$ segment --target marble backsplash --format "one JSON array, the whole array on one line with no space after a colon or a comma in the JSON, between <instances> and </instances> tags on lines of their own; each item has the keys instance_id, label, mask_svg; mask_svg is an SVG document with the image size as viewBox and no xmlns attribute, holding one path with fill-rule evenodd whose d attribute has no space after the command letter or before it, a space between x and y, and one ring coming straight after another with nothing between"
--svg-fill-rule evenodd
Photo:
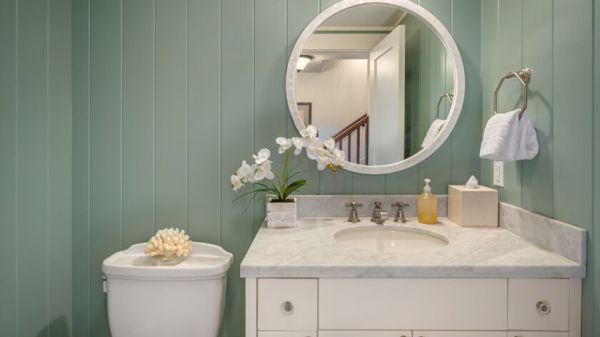
<instances>
[{"instance_id":1,"label":"marble backsplash","mask_svg":"<svg viewBox=\"0 0 600 337\"><path fill-rule=\"evenodd\" d=\"M346 207L346 203L353 202L362 203L362 207L358 208L358 213L359 217L371 217L375 202L378 201L382 203L382 207L392 218L397 210L390 205L396 202L404 202L410 205L405 211L405 216L410 217L416 217L417 213L416 207L417 195L316 195L297 195L298 203L298 217L348 217L350 213L350 208ZM438 216L443 217L447 216L447 195L437 195L438 199Z\"/></svg>"},{"instance_id":2,"label":"marble backsplash","mask_svg":"<svg viewBox=\"0 0 600 337\"><path fill-rule=\"evenodd\" d=\"M543 248L554 252L570 259L584 265L586 264L586 255L587 231L580 228L561 221L537 214L522 208L505 203L500 203L499 212L499 223L500 227L504 228L524 238L533 242Z\"/></svg>"}]
</instances>

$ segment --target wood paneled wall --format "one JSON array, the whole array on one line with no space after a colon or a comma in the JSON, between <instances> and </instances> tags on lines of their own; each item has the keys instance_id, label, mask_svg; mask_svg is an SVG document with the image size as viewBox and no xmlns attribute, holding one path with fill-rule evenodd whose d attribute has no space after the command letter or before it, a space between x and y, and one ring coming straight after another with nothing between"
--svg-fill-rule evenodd
<instances>
[{"instance_id":1,"label":"wood paneled wall","mask_svg":"<svg viewBox=\"0 0 600 337\"><path fill-rule=\"evenodd\" d=\"M0 274L0 335L10 337L71 336L72 313L71 304L72 285L71 262L71 139L70 42L70 0L13 0L0 2L0 230L0 253L3 265Z\"/></svg>"}]
</instances>

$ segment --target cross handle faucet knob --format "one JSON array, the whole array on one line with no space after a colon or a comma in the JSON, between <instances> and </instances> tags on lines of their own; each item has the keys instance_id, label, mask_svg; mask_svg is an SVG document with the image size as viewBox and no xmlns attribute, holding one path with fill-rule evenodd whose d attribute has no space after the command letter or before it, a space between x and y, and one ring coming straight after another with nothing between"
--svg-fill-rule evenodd
<instances>
[{"instance_id":1,"label":"cross handle faucet knob","mask_svg":"<svg viewBox=\"0 0 600 337\"><path fill-rule=\"evenodd\" d=\"M399 222L405 223L407 222L404 211L404 209L409 207L409 204L404 202L397 202L390 205L393 207L397 207L397 210L396 215L394 221L396 222L401 221Z\"/></svg>"},{"instance_id":2,"label":"cross handle faucet knob","mask_svg":"<svg viewBox=\"0 0 600 337\"><path fill-rule=\"evenodd\" d=\"M347 207L351 207L351 209L349 217L347 221L352 223L356 223L360 222L360 218L358 216L357 208L364 206L360 203L352 202L350 202L345 205Z\"/></svg>"}]
</instances>

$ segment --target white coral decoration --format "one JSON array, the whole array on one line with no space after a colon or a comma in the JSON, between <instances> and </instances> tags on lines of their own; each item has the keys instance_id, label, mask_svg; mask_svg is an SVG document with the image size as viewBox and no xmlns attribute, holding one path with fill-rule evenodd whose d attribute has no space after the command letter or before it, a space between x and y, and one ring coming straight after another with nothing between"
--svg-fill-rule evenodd
<instances>
[{"instance_id":1,"label":"white coral decoration","mask_svg":"<svg viewBox=\"0 0 600 337\"><path fill-rule=\"evenodd\" d=\"M150 239L144 251L147 255L155 257L173 258L187 256L191 251L192 247L190 239L188 235L186 235L185 231L179 229L169 228L160 230Z\"/></svg>"}]
</instances>

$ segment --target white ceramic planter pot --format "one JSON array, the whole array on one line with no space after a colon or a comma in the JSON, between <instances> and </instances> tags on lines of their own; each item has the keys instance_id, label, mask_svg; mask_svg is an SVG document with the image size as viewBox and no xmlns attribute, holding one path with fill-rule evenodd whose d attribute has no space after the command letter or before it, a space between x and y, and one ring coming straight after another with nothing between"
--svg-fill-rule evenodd
<instances>
[{"instance_id":1,"label":"white ceramic planter pot","mask_svg":"<svg viewBox=\"0 0 600 337\"><path fill-rule=\"evenodd\" d=\"M293 202L272 202L271 199L273 198L267 198L267 227L272 228L289 228L297 226L297 199L293 197Z\"/></svg>"}]
</instances>

